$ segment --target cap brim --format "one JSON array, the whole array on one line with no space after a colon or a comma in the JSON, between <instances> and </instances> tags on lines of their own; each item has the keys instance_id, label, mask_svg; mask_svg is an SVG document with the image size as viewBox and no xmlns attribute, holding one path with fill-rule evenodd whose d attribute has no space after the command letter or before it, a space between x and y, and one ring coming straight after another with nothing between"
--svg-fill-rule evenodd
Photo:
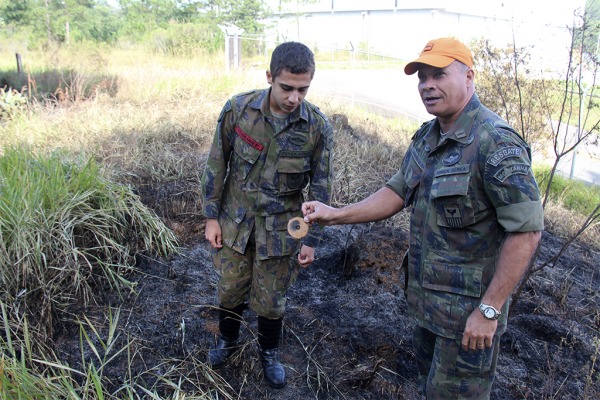
<instances>
[{"instance_id":1,"label":"cap brim","mask_svg":"<svg viewBox=\"0 0 600 400\"><path fill-rule=\"evenodd\" d=\"M424 64L432 66L439 68L444 68L451 64L455 59L451 57L440 55L425 54L421 56L417 59L407 64L404 68L405 74L410 75L414 74L418 70L419 64Z\"/></svg>"}]
</instances>

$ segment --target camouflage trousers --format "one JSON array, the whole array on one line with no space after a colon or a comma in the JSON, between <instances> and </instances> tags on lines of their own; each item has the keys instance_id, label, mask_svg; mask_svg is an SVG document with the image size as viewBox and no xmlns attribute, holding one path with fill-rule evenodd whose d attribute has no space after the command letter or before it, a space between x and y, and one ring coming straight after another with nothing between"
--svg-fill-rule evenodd
<instances>
[{"instance_id":1,"label":"camouflage trousers","mask_svg":"<svg viewBox=\"0 0 600 400\"><path fill-rule=\"evenodd\" d=\"M296 260L297 255L288 256L264 260L259 260L256 256L256 247L252 240L247 245L245 254L241 254L226 246L213 252L212 256L215 269L219 277L217 289L220 305L229 308L233 308L243 303L248 303L250 307L260 316L271 319L276 319L282 317L285 309L287 291L296 280L299 273L299 265Z\"/></svg>"},{"instance_id":2,"label":"camouflage trousers","mask_svg":"<svg viewBox=\"0 0 600 400\"><path fill-rule=\"evenodd\" d=\"M416 326L414 332L413 341L419 372L419 388L428 400L437 399L449 400L454 399L489 399L497 363L500 338L495 335L492 347L481 350L474 350L464 351L461 346L461 339L452 339L439 336L424 328Z\"/></svg>"}]
</instances>

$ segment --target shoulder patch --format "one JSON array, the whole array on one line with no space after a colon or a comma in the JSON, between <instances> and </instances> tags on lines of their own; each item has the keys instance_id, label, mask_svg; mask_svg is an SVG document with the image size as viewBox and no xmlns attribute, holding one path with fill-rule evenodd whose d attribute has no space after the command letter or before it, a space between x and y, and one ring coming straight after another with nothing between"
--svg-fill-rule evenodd
<instances>
[{"instance_id":1,"label":"shoulder patch","mask_svg":"<svg viewBox=\"0 0 600 400\"><path fill-rule=\"evenodd\" d=\"M508 158L521 157L522 149L518 147L505 147L497 151L488 158L487 163L495 167L499 165L502 161Z\"/></svg>"},{"instance_id":2,"label":"shoulder patch","mask_svg":"<svg viewBox=\"0 0 600 400\"><path fill-rule=\"evenodd\" d=\"M529 165L520 163L516 163L502 167L499 171L494 174L494 176L498 181L502 182L510 176L518 174L525 175L529 173L530 169Z\"/></svg>"}]
</instances>

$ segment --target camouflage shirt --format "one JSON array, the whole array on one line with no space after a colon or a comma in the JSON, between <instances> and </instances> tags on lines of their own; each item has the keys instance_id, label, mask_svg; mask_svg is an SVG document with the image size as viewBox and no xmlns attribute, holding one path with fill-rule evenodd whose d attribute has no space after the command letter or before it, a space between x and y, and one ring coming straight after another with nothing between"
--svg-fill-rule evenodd
<instances>
[{"instance_id":1,"label":"camouflage shirt","mask_svg":"<svg viewBox=\"0 0 600 400\"><path fill-rule=\"evenodd\" d=\"M543 213L538 186L532 173L530 149L520 136L498 116L482 105L474 94L457 121L452 131L442 136L437 119L425 123L416 133L403 160L400 170L386 185L393 190L411 207L411 231L408 255L408 284L406 294L410 309L420 325L439 335L451 338L461 338L468 317L479 304L495 272L501 247L508 232L543 231ZM503 308L497 332L501 334L506 330L507 301Z\"/></svg>"},{"instance_id":2,"label":"camouflage shirt","mask_svg":"<svg viewBox=\"0 0 600 400\"><path fill-rule=\"evenodd\" d=\"M331 155L333 144L333 128L317 107L304 100L298 108L288 115L285 123L276 123L269 106L270 88L240 94L227 101L219 117L212 145L201 182L203 198L202 209L204 217L219 219L224 244L243 254L253 230L259 260L290 255L298 249L298 241L287 233L288 220L301 214L301 205L304 200L303 189L308 188L308 199L329 204L332 178ZM312 247L318 245L323 229L315 225L310 228L308 236L303 239L303 243Z\"/></svg>"}]
</instances>

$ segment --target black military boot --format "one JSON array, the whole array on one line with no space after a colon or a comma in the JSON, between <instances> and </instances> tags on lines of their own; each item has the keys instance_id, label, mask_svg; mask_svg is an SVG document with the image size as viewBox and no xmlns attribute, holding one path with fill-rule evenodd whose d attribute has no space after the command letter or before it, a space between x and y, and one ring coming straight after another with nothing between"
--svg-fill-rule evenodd
<instances>
[{"instance_id":1,"label":"black military boot","mask_svg":"<svg viewBox=\"0 0 600 400\"><path fill-rule=\"evenodd\" d=\"M238 348L238 344L239 330L241 323L242 314L247 305L241 304L232 309L221 307L219 311L219 326L220 334L216 344L215 344L210 348L208 356L208 364L214 369L221 367L226 361Z\"/></svg>"},{"instance_id":2,"label":"black military boot","mask_svg":"<svg viewBox=\"0 0 600 400\"><path fill-rule=\"evenodd\" d=\"M282 324L282 318L276 319L269 319L259 316L258 319L258 337L260 358L263 368L264 377L267 383L272 387L277 388L281 388L285 386L287 382L285 369L279 361L279 343L281 338Z\"/></svg>"}]
</instances>

